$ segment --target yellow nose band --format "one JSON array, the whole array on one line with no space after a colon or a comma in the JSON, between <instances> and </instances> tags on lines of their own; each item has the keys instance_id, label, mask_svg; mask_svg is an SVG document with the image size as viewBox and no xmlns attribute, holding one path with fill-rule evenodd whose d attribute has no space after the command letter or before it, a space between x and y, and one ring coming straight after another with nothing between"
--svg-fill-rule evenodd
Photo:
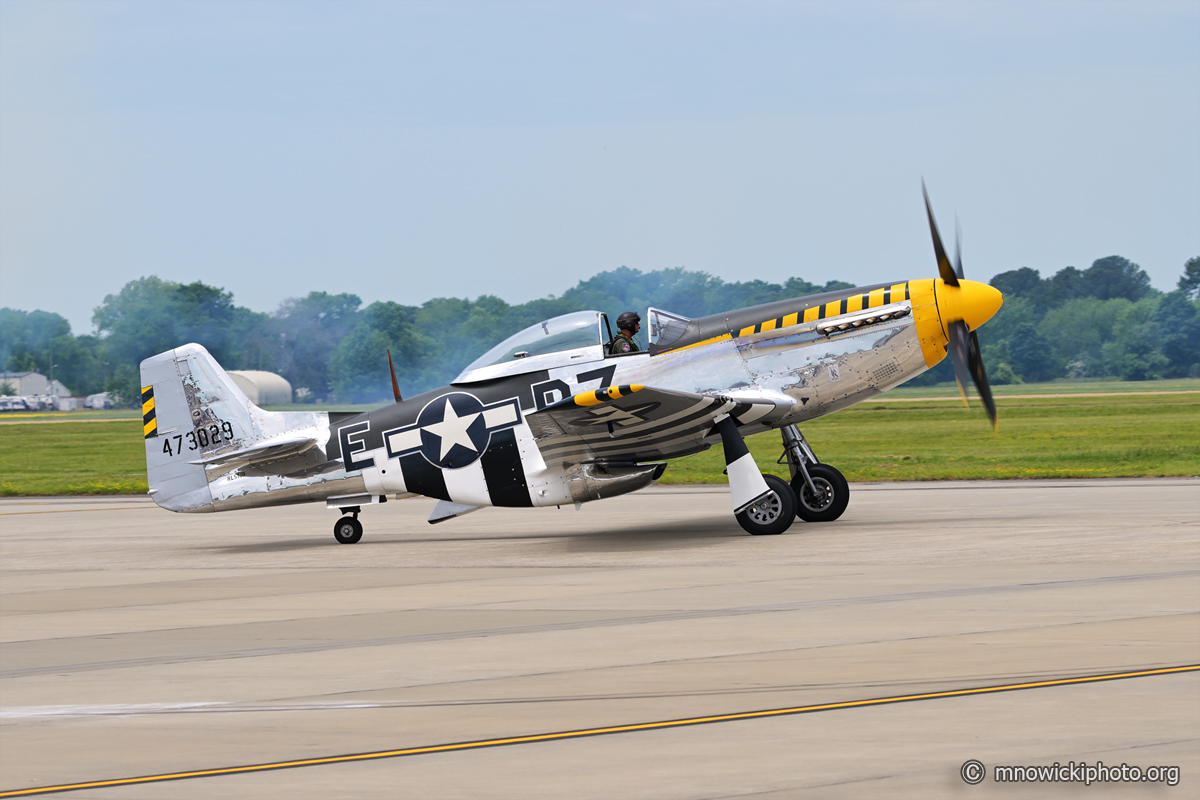
<instances>
[{"instance_id":1,"label":"yellow nose band","mask_svg":"<svg viewBox=\"0 0 1200 800\"><path fill-rule=\"evenodd\" d=\"M981 282L960 280L958 287L946 285L941 279L921 279L908 282L916 327L926 365L932 367L945 358L948 341L948 322L963 319L971 330L975 330L990 319L1002 306L1003 296L997 289Z\"/></svg>"}]
</instances>

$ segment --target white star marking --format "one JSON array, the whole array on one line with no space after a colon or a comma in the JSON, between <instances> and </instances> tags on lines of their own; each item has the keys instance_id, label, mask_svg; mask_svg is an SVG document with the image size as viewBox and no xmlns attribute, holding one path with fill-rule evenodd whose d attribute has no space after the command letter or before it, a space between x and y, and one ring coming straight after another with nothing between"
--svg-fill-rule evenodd
<instances>
[{"instance_id":1,"label":"white star marking","mask_svg":"<svg viewBox=\"0 0 1200 800\"><path fill-rule=\"evenodd\" d=\"M427 426L425 430L439 437L441 441L441 449L439 461L444 460L455 444L461 445L473 451L478 451L471 441L467 431L470 426L480 414L479 412L472 413L462 417L457 416L451 404L448 400L444 406L444 416L441 422Z\"/></svg>"}]
</instances>

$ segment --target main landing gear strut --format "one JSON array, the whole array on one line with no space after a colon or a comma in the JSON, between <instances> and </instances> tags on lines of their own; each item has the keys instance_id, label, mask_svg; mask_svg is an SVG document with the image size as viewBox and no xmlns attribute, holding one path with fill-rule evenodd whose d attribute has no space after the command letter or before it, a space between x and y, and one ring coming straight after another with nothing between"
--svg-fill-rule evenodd
<instances>
[{"instance_id":1,"label":"main landing gear strut","mask_svg":"<svg viewBox=\"0 0 1200 800\"><path fill-rule=\"evenodd\" d=\"M820 463L796 425L788 425L781 429L785 454L792 477L791 486L797 499L796 514L806 522L823 522L837 520L846 509L849 497L848 483L840 471L826 464Z\"/></svg>"},{"instance_id":2,"label":"main landing gear strut","mask_svg":"<svg viewBox=\"0 0 1200 800\"><path fill-rule=\"evenodd\" d=\"M722 438L735 517L744 530L753 535L767 535L780 534L789 528L796 515L796 497L788 483L773 475L763 475L752 458L732 418L726 415L716 421L716 427Z\"/></svg>"},{"instance_id":3,"label":"main landing gear strut","mask_svg":"<svg viewBox=\"0 0 1200 800\"><path fill-rule=\"evenodd\" d=\"M784 451L792 477L791 484L773 475L763 475L752 458L732 418L727 416L716 420L716 428L722 439L735 515L742 528L753 535L779 534L788 529L796 516L807 522L823 522L837 520L846 509L849 497L849 487L844 477L837 469L819 462L796 425L789 425L781 429Z\"/></svg>"}]
</instances>

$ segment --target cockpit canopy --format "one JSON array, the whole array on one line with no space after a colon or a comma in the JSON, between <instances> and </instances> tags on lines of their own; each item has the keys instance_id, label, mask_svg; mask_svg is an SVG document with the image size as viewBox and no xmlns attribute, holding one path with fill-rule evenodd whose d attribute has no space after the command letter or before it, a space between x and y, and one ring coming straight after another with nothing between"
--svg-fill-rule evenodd
<instances>
[{"instance_id":1,"label":"cockpit canopy","mask_svg":"<svg viewBox=\"0 0 1200 800\"><path fill-rule=\"evenodd\" d=\"M663 348L668 347L680 338L686 332L690 319L683 316L652 307L648 309L649 335L650 344Z\"/></svg>"},{"instance_id":2,"label":"cockpit canopy","mask_svg":"<svg viewBox=\"0 0 1200 800\"><path fill-rule=\"evenodd\" d=\"M597 311L579 311L536 323L506 339L489 350L466 367L453 383L468 383L563 366L574 361L600 360L604 357L602 344L604 340L601 329L601 314Z\"/></svg>"}]
</instances>

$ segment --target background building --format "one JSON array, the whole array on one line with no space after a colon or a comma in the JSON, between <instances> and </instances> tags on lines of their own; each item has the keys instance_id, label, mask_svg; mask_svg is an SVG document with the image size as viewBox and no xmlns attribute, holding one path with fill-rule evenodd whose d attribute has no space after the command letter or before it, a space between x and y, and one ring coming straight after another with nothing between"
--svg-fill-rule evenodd
<instances>
[{"instance_id":1,"label":"background building","mask_svg":"<svg viewBox=\"0 0 1200 800\"><path fill-rule=\"evenodd\" d=\"M44 375L34 372L0 372L0 384L7 384L12 394L17 396L52 395L59 397L69 397L72 393L58 380L50 381Z\"/></svg>"},{"instance_id":2,"label":"background building","mask_svg":"<svg viewBox=\"0 0 1200 800\"><path fill-rule=\"evenodd\" d=\"M292 388L289 382L280 375L266 371L254 370L236 370L228 373L237 385L248 397L257 406L290 404L292 400Z\"/></svg>"}]
</instances>

